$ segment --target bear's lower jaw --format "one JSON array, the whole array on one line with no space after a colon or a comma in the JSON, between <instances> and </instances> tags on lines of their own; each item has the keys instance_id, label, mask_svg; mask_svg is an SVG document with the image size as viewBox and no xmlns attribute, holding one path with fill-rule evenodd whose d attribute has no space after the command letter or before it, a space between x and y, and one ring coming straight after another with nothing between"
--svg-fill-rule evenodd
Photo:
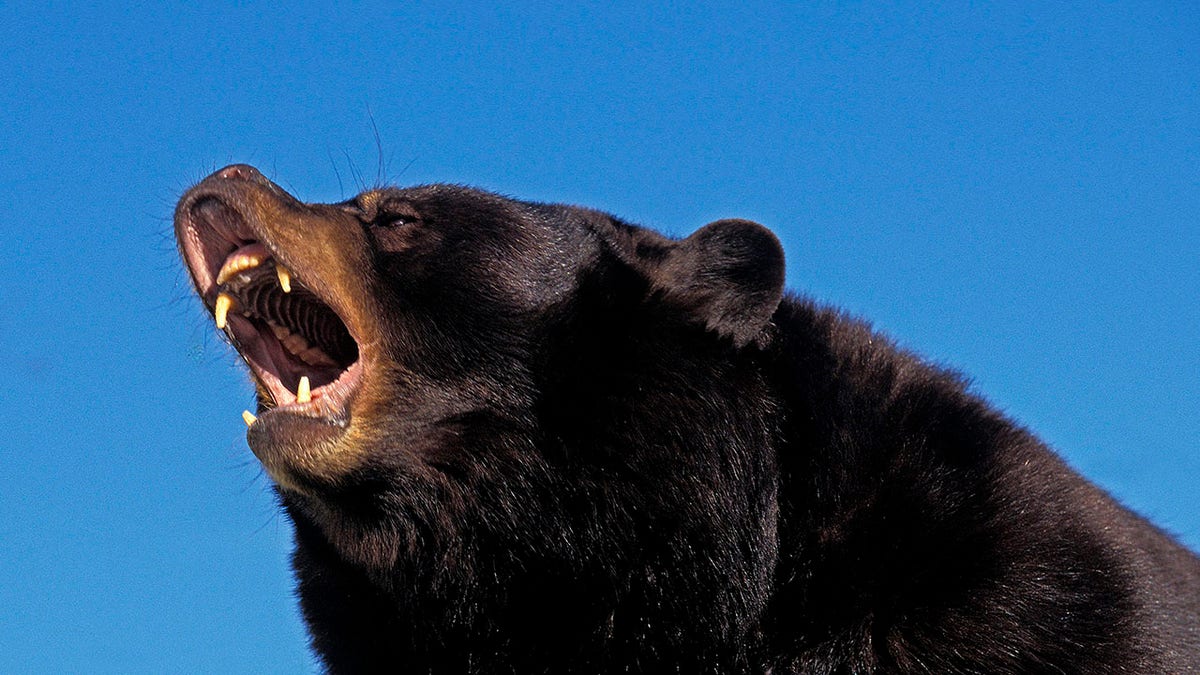
<instances>
[{"instance_id":1,"label":"bear's lower jaw","mask_svg":"<svg viewBox=\"0 0 1200 675\"><path fill-rule=\"evenodd\" d=\"M261 396L263 400L258 417L250 423L247 435L249 446L265 463L269 457L273 463L280 461L280 452L302 456L312 455L312 446L322 446L337 442L351 427L351 404L361 385L364 365L360 357L332 381L310 390L301 392L299 397L273 382L275 386L268 388L265 383L273 379L271 372L257 373L260 389L271 389Z\"/></svg>"},{"instance_id":2,"label":"bear's lower jaw","mask_svg":"<svg viewBox=\"0 0 1200 675\"><path fill-rule=\"evenodd\" d=\"M357 464L357 455L348 449L356 447L346 439L352 433L349 415L345 408L336 414L317 416L307 415L290 405L270 409L253 422L247 432L247 443L272 479L283 489L297 492L308 493L352 470Z\"/></svg>"}]
</instances>

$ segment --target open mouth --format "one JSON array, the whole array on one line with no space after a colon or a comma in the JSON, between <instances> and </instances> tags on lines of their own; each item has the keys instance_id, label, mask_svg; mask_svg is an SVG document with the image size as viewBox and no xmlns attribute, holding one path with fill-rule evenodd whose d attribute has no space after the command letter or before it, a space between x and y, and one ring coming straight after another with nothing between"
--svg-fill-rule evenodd
<instances>
[{"instance_id":1,"label":"open mouth","mask_svg":"<svg viewBox=\"0 0 1200 675\"><path fill-rule=\"evenodd\" d=\"M224 330L260 385L262 407L274 413L285 411L305 417L320 417L344 425L347 421L347 406L360 381L363 368L357 343L352 331L328 302L322 299L322 288L292 274L281 261L269 242L240 212L221 197L201 194L182 210L179 231L180 246L201 297L214 314L218 328ZM246 412L246 423L253 424L256 418Z\"/></svg>"}]
</instances>

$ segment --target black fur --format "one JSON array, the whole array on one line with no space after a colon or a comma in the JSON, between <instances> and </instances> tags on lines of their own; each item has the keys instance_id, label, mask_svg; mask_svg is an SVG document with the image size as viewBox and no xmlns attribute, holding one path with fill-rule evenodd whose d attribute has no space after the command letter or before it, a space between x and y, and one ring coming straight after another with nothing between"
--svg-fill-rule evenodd
<instances>
[{"instance_id":1,"label":"black fur","mask_svg":"<svg viewBox=\"0 0 1200 675\"><path fill-rule=\"evenodd\" d=\"M783 292L783 252L770 232L747 221L719 221L678 242L591 210L520 202L465 188L431 186L384 192L339 206L365 234L385 320L387 409L371 413L366 463L337 479L280 491L296 529L299 596L315 649L331 672L484 673L1178 673L1200 670L1200 560L1073 472L1031 435L969 392L957 376L927 364L855 320Z\"/></svg>"}]
</instances>

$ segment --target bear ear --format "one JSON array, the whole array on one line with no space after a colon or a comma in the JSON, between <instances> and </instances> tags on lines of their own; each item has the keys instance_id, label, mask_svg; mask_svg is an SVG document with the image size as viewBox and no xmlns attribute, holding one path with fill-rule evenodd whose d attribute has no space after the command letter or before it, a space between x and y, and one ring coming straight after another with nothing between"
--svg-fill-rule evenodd
<instances>
[{"instance_id":1,"label":"bear ear","mask_svg":"<svg viewBox=\"0 0 1200 675\"><path fill-rule=\"evenodd\" d=\"M709 223L682 241L674 242L656 262L647 261L651 279L666 301L685 309L716 333L728 337L740 348L759 338L782 299L785 273L784 252L777 237L764 226L747 220L727 219Z\"/></svg>"}]
</instances>

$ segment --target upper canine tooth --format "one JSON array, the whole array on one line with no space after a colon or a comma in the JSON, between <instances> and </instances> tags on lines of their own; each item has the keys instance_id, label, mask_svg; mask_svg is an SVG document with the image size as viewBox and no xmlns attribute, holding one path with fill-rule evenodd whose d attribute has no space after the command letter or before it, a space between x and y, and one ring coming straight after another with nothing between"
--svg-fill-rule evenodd
<instances>
[{"instance_id":1,"label":"upper canine tooth","mask_svg":"<svg viewBox=\"0 0 1200 675\"><path fill-rule=\"evenodd\" d=\"M276 263L276 273L282 290L286 293L290 293L291 289L291 276L289 271L280 264Z\"/></svg>"},{"instance_id":2,"label":"upper canine tooth","mask_svg":"<svg viewBox=\"0 0 1200 675\"><path fill-rule=\"evenodd\" d=\"M234 302L233 298L229 295L221 292L215 300L214 314L217 328L222 330L226 327L228 313L232 307Z\"/></svg>"},{"instance_id":3,"label":"upper canine tooth","mask_svg":"<svg viewBox=\"0 0 1200 675\"><path fill-rule=\"evenodd\" d=\"M216 284L222 284L234 275L244 270L258 267L268 256L264 249L262 252L252 249L248 251L239 251L228 257L217 274Z\"/></svg>"}]
</instances>

